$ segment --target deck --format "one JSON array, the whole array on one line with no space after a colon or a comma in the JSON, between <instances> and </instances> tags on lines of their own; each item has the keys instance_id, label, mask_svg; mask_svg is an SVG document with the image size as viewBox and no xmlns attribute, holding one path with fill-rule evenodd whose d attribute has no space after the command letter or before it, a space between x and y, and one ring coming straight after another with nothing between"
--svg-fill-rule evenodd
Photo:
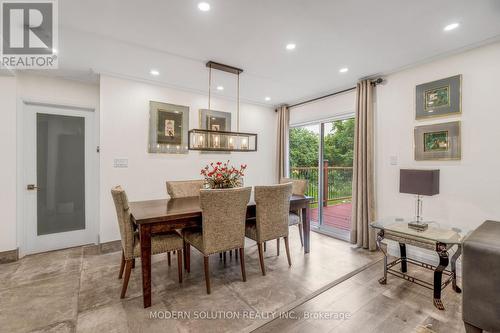
<instances>
[{"instance_id":1,"label":"deck","mask_svg":"<svg viewBox=\"0 0 500 333\"><path fill-rule=\"evenodd\" d=\"M323 221L323 225L349 231L351 230L351 211L352 205L349 201L349 203L342 203L325 207L323 207L323 214L324 216ZM311 208L311 217L313 221L318 221L318 208Z\"/></svg>"}]
</instances>

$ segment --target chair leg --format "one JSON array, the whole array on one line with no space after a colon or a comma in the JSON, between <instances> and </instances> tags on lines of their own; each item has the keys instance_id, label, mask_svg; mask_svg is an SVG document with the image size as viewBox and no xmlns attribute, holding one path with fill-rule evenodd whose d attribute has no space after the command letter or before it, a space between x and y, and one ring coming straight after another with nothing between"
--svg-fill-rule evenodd
<instances>
[{"instance_id":1,"label":"chair leg","mask_svg":"<svg viewBox=\"0 0 500 333\"><path fill-rule=\"evenodd\" d=\"M179 250L177 250L177 255L178 267L178 271L179 283L182 283L182 271L183 269L182 264L183 250L181 249Z\"/></svg>"},{"instance_id":2,"label":"chair leg","mask_svg":"<svg viewBox=\"0 0 500 333\"><path fill-rule=\"evenodd\" d=\"M280 239L278 238L276 239L277 245L277 256L281 255L280 254Z\"/></svg>"},{"instance_id":3,"label":"chair leg","mask_svg":"<svg viewBox=\"0 0 500 333\"><path fill-rule=\"evenodd\" d=\"M240 256L240 263L242 276L243 282L246 282L246 272L245 268L244 253L244 248L240 248L239 250ZM237 250L235 250L235 253L237 253Z\"/></svg>"},{"instance_id":4,"label":"chair leg","mask_svg":"<svg viewBox=\"0 0 500 333\"><path fill-rule=\"evenodd\" d=\"M230 261L232 258L232 250L230 250L229 253Z\"/></svg>"},{"instance_id":5,"label":"chair leg","mask_svg":"<svg viewBox=\"0 0 500 333\"><path fill-rule=\"evenodd\" d=\"M288 262L289 266L291 266L291 260L289 248L289 244L288 237L284 237L285 244L285 248Z\"/></svg>"},{"instance_id":6,"label":"chair leg","mask_svg":"<svg viewBox=\"0 0 500 333\"><path fill-rule=\"evenodd\" d=\"M205 277L207 294L210 294L211 292L210 280L209 265L209 256L204 256L204 265Z\"/></svg>"},{"instance_id":7,"label":"chair leg","mask_svg":"<svg viewBox=\"0 0 500 333\"><path fill-rule=\"evenodd\" d=\"M222 260L222 252L220 252L219 255L219 259Z\"/></svg>"},{"instance_id":8,"label":"chair leg","mask_svg":"<svg viewBox=\"0 0 500 333\"><path fill-rule=\"evenodd\" d=\"M131 272L132 264L132 260L126 260L125 265L125 274L123 282L121 294L120 298L123 299L125 296L127 289L130 276Z\"/></svg>"},{"instance_id":9,"label":"chair leg","mask_svg":"<svg viewBox=\"0 0 500 333\"><path fill-rule=\"evenodd\" d=\"M224 251L223 254L223 261L225 265L226 262L226 251Z\"/></svg>"},{"instance_id":10,"label":"chair leg","mask_svg":"<svg viewBox=\"0 0 500 333\"><path fill-rule=\"evenodd\" d=\"M264 251L267 251L266 241L265 243L264 241L263 245Z\"/></svg>"},{"instance_id":11,"label":"chair leg","mask_svg":"<svg viewBox=\"0 0 500 333\"><path fill-rule=\"evenodd\" d=\"M186 247L185 252L186 252L185 256L186 258L186 267L187 273L190 273L190 261L191 245L188 243L186 243Z\"/></svg>"},{"instance_id":12,"label":"chair leg","mask_svg":"<svg viewBox=\"0 0 500 333\"><path fill-rule=\"evenodd\" d=\"M238 250L237 249L233 250L235 251L235 259L238 260Z\"/></svg>"},{"instance_id":13,"label":"chair leg","mask_svg":"<svg viewBox=\"0 0 500 333\"><path fill-rule=\"evenodd\" d=\"M132 264L131 268L134 269L135 267L135 259L136 258L132 259Z\"/></svg>"},{"instance_id":14,"label":"chair leg","mask_svg":"<svg viewBox=\"0 0 500 333\"><path fill-rule=\"evenodd\" d=\"M262 243L258 243L258 248L260 264L262 273L265 277L266 273L264 263L263 251L263 247Z\"/></svg>"},{"instance_id":15,"label":"chair leg","mask_svg":"<svg viewBox=\"0 0 500 333\"><path fill-rule=\"evenodd\" d=\"M303 246L303 227L302 223L299 223L298 225L300 240L302 248Z\"/></svg>"},{"instance_id":16,"label":"chair leg","mask_svg":"<svg viewBox=\"0 0 500 333\"><path fill-rule=\"evenodd\" d=\"M183 240L183 247L184 263L184 269L188 270L187 269L187 252L186 247L187 249L187 244L185 240Z\"/></svg>"},{"instance_id":17,"label":"chair leg","mask_svg":"<svg viewBox=\"0 0 500 333\"><path fill-rule=\"evenodd\" d=\"M169 252L167 252L168 265L170 268L171 264L171 253Z\"/></svg>"},{"instance_id":18,"label":"chair leg","mask_svg":"<svg viewBox=\"0 0 500 333\"><path fill-rule=\"evenodd\" d=\"M119 273L119 277L117 278L121 279L122 278L125 265L125 259L123 249L122 251L121 264Z\"/></svg>"}]
</instances>

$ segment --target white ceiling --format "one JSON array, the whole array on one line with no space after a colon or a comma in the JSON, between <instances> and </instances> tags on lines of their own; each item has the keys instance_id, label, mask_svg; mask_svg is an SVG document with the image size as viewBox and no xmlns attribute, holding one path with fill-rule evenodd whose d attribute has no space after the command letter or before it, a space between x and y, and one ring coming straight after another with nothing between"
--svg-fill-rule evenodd
<instances>
[{"instance_id":1,"label":"white ceiling","mask_svg":"<svg viewBox=\"0 0 500 333\"><path fill-rule=\"evenodd\" d=\"M500 39L500 0L344 0L204 0L212 5L209 12L198 11L196 0L84 0L59 0L60 39L59 48L60 70L53 74L79 79L93 79L95 73L105 73L140 79L157 81L170 86L206 93L208 76L205 61L212 60L243 68L244 72L241 77L241 100L273 105L281 103L291 103L352 86L361 77L384 74L437 57ZM214 85L221 84L226 88L222 94L226 96L235 96L235 78L229 75L214 73ZM445 33L442 27L453 22L460 22L460 28ZM294 51L286 51L285 46L289 41L298 45ZM159 70L161 75L153 78L149 73L152 68ZM350 72L343 74L337 72L341 67L348 67ZM273 99L269 102L264 101L265 95Z\"/></svg>"}]
</instances>

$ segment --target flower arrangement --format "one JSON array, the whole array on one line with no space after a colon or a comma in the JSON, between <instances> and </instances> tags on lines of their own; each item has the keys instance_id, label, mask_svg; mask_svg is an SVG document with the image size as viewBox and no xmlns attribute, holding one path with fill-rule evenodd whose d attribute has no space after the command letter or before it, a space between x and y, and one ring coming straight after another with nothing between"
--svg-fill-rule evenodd
<instances>
[{"instance_id":1,"label":"flower arrangement","mask_svg":"<svg viewBox=\"0 0 500 333\"><path fill-rule=\"evenodd\" d=\"M248 165L242 164L239 169L229 165L229 160L226 162L213 162L201 169L201 175L204 176L205 180L209 187L209 188L216 189L232 188L242 186L243 182L242 178L244 175L244 171Z\"/></svg>"}]
</instances>

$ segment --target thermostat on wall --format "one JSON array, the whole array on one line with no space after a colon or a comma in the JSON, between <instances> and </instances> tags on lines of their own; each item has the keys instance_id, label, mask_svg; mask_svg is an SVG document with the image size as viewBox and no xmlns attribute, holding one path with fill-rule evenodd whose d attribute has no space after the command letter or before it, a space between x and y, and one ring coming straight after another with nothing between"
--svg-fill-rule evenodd
<instances>
[{"instance_id":1,"label":"thermostat on wall","mask_svg":"<svg viewBox=\"0 0 500 333\"><path fill-rule=\"evenodd\" d=\"M128 168L128 159L126 158L115 158L114 160L113 167L116 168Z\"/></svg>"}]
</instances>

